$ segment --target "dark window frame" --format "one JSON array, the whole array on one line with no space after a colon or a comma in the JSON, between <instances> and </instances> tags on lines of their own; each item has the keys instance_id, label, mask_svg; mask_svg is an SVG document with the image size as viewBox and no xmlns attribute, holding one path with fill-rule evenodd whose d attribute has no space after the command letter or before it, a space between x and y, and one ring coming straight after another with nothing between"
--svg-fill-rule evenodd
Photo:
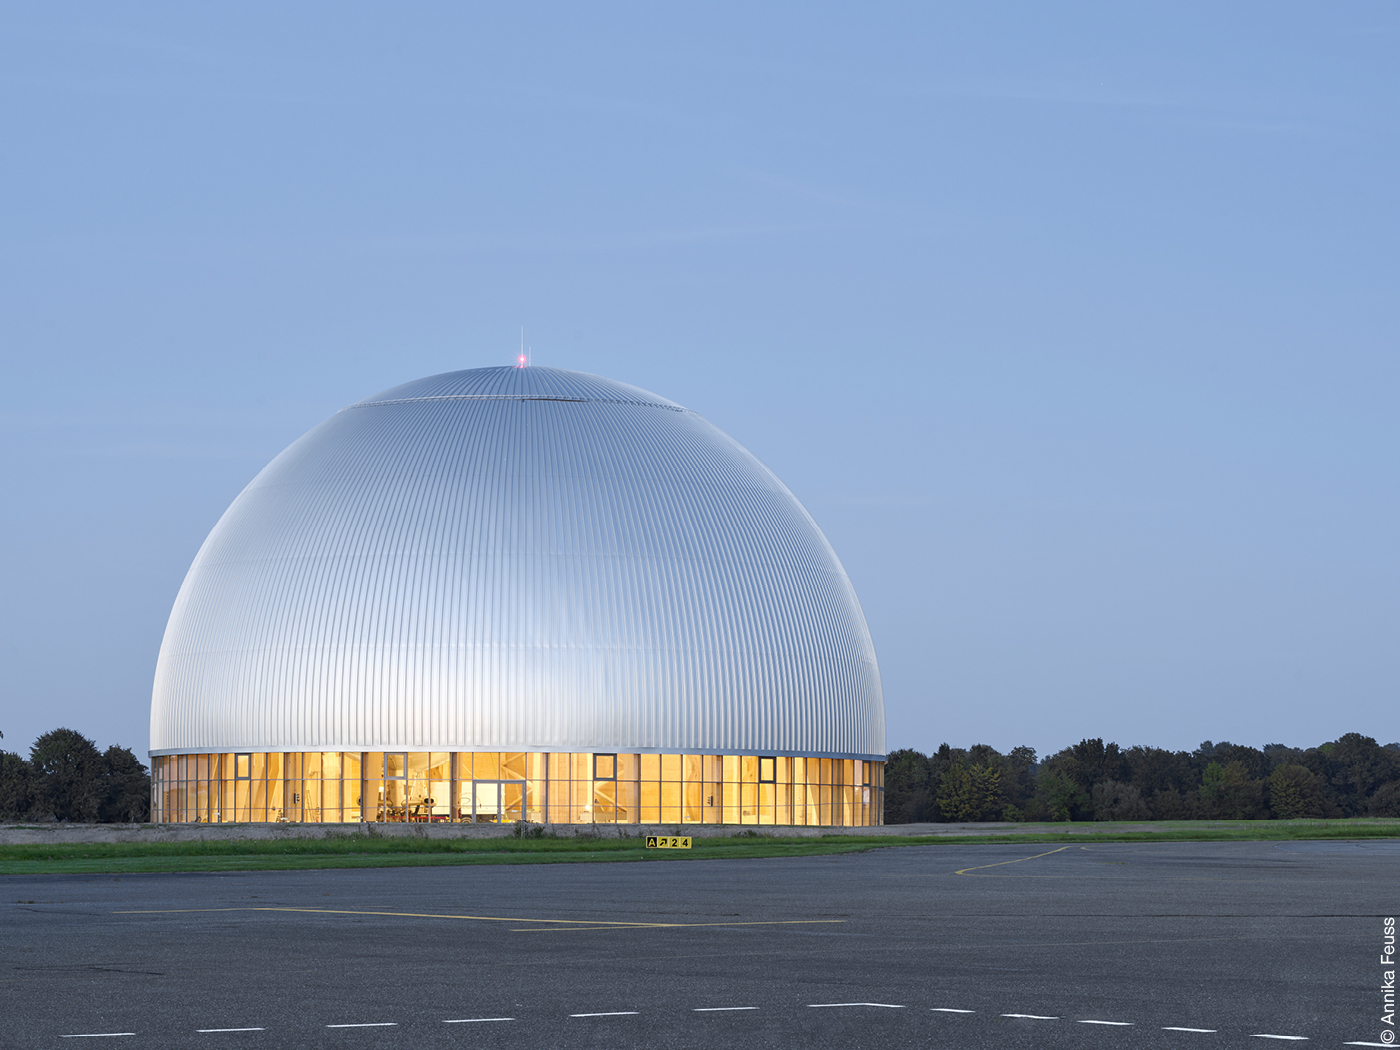
<instances>
[{"instance_id":1,"label":"dark window frame","mask_svg":"<svg viewBox=\"0 0 1400 1050\"><path fill-rule=\"evenodd\" d=\"M387 752L383 752L382 779L386 781L406 781L408 778L408 766L407 759L408 753L404 752ZM389 774L388 761L390 755L399 755L403 757L403 773L396 775Z\"/></svg>"},{"instance_id":2,"label":"dark window frame","mask_svg":"<svg viewBox=\"0 0 1400 1050\"><path fill-rule=\"evenodd\" d=\"M758 760L758 783L776 783L776 756L760 756ZM767 764L768 776L764 776L765 762Z\"/></svg>"},{"instance_id":3,"label":"dark window frame","mask_svg":"<svg viewBox=\"0 0 1400 1050\"><path fill-rule=\"evenodd\" d=\"M618 768L617 753L593 753L593 781L616 781ZM599 759L611 760L611 773L605 776L599 774Z\"/></svg>"}]
</instances>

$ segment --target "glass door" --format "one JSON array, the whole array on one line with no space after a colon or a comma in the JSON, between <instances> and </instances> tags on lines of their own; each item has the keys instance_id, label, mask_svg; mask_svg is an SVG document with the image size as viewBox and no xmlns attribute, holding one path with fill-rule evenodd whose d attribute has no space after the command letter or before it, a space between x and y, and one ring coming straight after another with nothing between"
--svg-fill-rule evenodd
<instances>
[{"instance_id":1,"label":"glass door","mask_svg":"<svg viewBox=\"0 0 1400 1050\"><path fill-rule=\"evenodd\" d=\"M473 823L512 823L524 819L525 781L492 781L476 780L462 786L462 808L464 818L469 811Z\"/></svg>"},{"instance_id":2,"label":"glass door","mask_svg":"<svg viewBox=\"0 0 1400 1050\"><path fill-rule=\"evenodd\" d=\"M496 781L472 781L472 822L481 823L485 822L496 823L500 821L500 783Z\"/></svg>"}]
</instances>

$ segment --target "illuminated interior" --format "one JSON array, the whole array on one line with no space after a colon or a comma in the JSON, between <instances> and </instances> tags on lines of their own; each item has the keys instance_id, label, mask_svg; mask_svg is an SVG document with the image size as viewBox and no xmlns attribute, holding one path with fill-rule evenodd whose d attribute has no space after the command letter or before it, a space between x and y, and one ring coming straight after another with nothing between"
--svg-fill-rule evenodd
<instances>
[{"instance_id":1,"label":"illuminated interior","mask_svg":"<svg viewBox=\"0 0 1400 1050\"><path fill-rule=\"evenodd\" d=\"M152 757L153 820L157 822L372 822L718 824L857 826L883 824L883 762L854 759L724 755L453 752L292 752L170 755Z\"/></svg>"}]
</instances>

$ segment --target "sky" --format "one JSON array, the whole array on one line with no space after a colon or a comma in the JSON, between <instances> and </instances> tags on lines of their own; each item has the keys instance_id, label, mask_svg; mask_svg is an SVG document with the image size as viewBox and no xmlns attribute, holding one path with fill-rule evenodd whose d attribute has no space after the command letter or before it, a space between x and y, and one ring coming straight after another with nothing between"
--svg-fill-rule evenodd
<instances>
[{"instance_id":1,"label":"sky","mask_svg":"<svg viewBox=\"0 0 1400 1050\"><path fill-rule=\"evenodd\" d=\"M1352 731L1398 739L1400 331L1400 8L1392 3L1173 3L802 4L10 4L0 8L0 360L9 392L0 406L0 746L20 751L59 724L146 755L153 667L176 590L206 534L239 491L280 449L342 406L395 384L442 371L512 363L523 327L535 361L636 384L692 408L738 439L782 478L826 532L860 595L881 664L890 748L1028 744L1044 755L1086 737L1187 750L1205 740L1310 746Z\"/></svg>"}]
</instances>

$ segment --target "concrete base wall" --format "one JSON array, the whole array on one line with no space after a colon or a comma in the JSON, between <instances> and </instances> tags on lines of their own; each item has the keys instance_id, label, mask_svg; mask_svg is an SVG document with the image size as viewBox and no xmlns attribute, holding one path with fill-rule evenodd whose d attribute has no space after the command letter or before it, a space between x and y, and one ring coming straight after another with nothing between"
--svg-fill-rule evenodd
<instances>
[{"instance_id":1,"label":"concrete base wall","mask_svg":"<svg viewBox=\"0 0 1400 1050\"><path fill-rule=\"evenodd\" d=\"M448 839L502 838L516 835L515 824L411 824L399 823L299 824L284 823L228 824L67 824L0 826L0 845L131 842L245 841L325 838L357 834L388 838ZM1131 826L1081 823L1035 826L999 823L965 824L940 823L855 827L832 827L753 825L525 825L527 835L537 828L554 837L627 838L658 834L711 838L752 835L784 837L859 836L929 836L952 837L1005 834L1029 831L1076 834L1155 830L1152 824Z\"/></svg>"}]
</instances>

